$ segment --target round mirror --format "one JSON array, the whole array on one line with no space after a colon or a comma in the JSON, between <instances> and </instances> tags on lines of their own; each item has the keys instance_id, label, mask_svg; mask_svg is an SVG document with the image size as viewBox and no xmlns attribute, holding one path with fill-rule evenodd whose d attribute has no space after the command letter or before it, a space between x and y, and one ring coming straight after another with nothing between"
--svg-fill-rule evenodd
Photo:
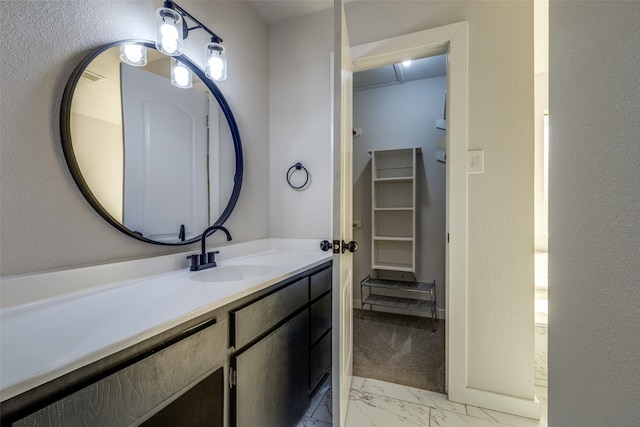
<instances>
[{"instance_id":1,"label":"round mirror","mask_svg":"<svg viewBox=\"0 0 640 427\"><path fill-rule=\"evenodd\" d=\"M169 245L182 245L197 241L208 225L221 225L228 219L238 199L243 177L243 158L240 137L235 119L222 93L197 65L184 55L172 58L157 51L154 43L148 41L127 40L106 45L91 53L74 71L64 91L61 115L61 133L64 155L75 181L91 205L111 224L128 235L150 243ZM127 61L125 53L133 53L134 61Z\"/></svg>"}]
</instances>

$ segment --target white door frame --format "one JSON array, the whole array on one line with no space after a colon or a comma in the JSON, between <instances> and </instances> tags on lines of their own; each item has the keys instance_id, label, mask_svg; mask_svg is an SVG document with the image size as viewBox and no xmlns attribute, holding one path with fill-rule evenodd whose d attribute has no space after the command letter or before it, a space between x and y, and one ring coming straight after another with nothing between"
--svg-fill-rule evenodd
<instances>
[{"instance_id":1,"label":"white door frame","mask_svg":"<svg viewBox=\"0 0 640 427\"><path fill-rule=\"evenodd\" d=\"M468 24L466 21L352 47L353 72L357 72L389 65L408 59L415 59L444 53L448 53L447 74L447 127L446 228L448 243L446 253L445 287L447 320L446 324L446 385L449 399L461 403L467 403L467 313L466 309L467 301L467 175L466 164L468 140Z\"/></svg>"}]
</instances>

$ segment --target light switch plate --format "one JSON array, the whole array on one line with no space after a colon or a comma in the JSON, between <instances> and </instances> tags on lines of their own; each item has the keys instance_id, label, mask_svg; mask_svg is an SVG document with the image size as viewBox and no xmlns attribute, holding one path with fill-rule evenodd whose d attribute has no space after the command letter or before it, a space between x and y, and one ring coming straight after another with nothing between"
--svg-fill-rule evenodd
<instances>
[{"instance_id":1,"label":"light switch plate","mask_svg":"<svg viewBox=\"0 0 640 427\"><path fill-rule=\"evenodd\" d=\"M484 150L474 150L468 152L467 159L467 172L470 174L484 173Z\"/></svg>"}]
</instances>

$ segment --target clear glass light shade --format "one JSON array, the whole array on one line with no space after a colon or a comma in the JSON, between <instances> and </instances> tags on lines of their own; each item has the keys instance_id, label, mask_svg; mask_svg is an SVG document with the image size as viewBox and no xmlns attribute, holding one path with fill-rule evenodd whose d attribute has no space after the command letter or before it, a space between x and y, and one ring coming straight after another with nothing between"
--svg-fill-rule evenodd
<instances>
[{"instance_id":1,"label":"clear glass light shade","mask_svg":"<svg viewBox=\"0 0 640 427\"><path fill-rule=\"evenodd\" d=\"M192 79L193 79L191 71L183 64L175 59L172 60L171 75L171 84L179 88L192 88Z\"/></svg>"},{"instance_id":2,"label":"clear glass light shade","mask_svg":"<svg viewBox=\"0 0 640 427\"><path fill-rule=\"evenodd\" d=\"M120 57L121 61L130 65L135 66L141 67L147 65L147 53L146 46L141 45L137 44L127 44L120 46Z\"/></svg>"},{"instance_id":3,"label":"clear glass light shade","mask_svg":"<svg viewBox=\"0 0 640 427\"><path fill-rule=\"evenodd\" d=\"M205 46L205 73L207 77L217 81L224 81L227 77L227 64L225 48L219 43L212 42Z\"/></svg>"},{"instance_id":4,"label":"clear glass light shade","mask_svg":"<svg viewBox=\"0 0 640 427\"><path fill-rule=\"evenodd\" d=\"M156 12L156 24L157 28L156 37L156 49L169 56L178 56L182 54L183 50L183 20L181 14L174 10L169 8L159 8Z\"/></svg>"}]
</instances>

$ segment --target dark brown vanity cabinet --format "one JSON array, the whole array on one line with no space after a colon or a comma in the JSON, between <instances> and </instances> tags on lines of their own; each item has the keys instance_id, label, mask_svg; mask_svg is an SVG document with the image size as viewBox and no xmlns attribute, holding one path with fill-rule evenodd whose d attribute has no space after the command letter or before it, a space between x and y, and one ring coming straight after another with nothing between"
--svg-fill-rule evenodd
<instances>
[{"instance_id":1,"label":"dark brown vanity cabinet","mask_svg":"<svg viewBox=\"0 0 640 427\"><path fill-rule=\"evenodd\" d=\"M311 392L331 368L331 262L327 262L148 339L140 343L2 402L1 426L139 426L282 427L293 426L307 409Z\"/></svg>"},{"instance_id":2,"label":"dark brown vanity cabinet","mask_svg":"<svg viewBox=\"0 0 640 427\"><path fill-rule=\"evenodd\" d=\"M331 264L325 264L300 276L272 293L230 312L231 344L237 350L231 358L232 378L231 403L232 425L236 427L252 427L258 425L266 427L286 427L295 425L308 407L311 392L330 369L331 361Z\"/></svg>"}]
</instances>

